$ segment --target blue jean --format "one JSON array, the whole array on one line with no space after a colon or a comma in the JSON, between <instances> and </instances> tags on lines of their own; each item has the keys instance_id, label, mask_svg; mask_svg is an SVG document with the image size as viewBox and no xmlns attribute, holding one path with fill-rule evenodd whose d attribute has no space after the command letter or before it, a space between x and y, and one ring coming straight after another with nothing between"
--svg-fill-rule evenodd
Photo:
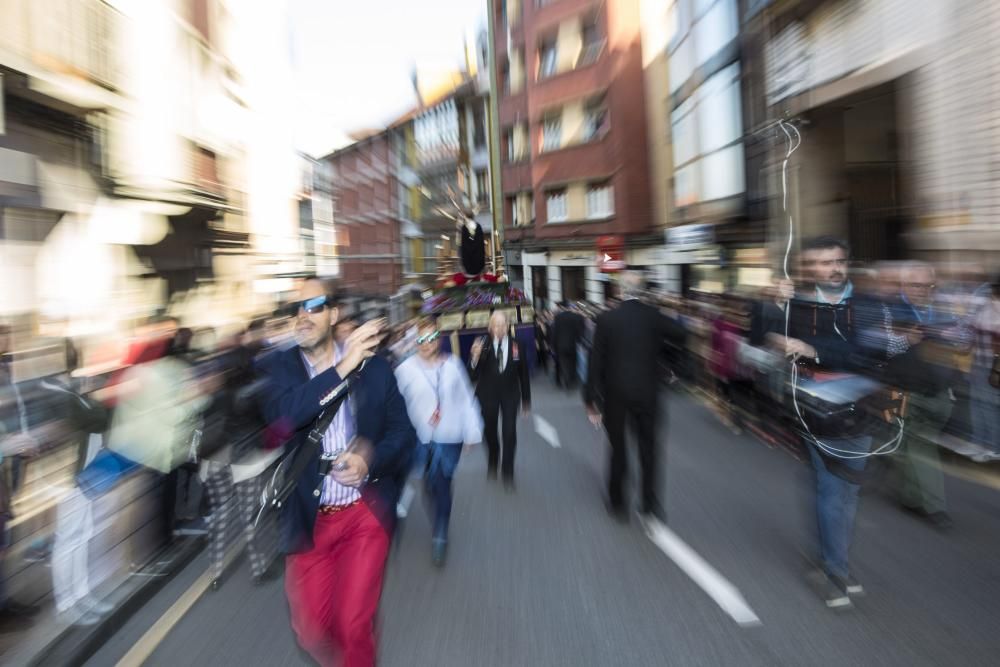
<instances>
[{"instance_id":1,"label":"blue jean","mask_svg":"<svg viewBox=\"0 0 1000 667\"><path fill-rule=\"evenodd\" d=\"M849 576L848 560L858 502L860 485L847 481L829 470L827 464L814 444L810 444L809 451L815 473L817 525L822 566L827 574L842 577ZM824 444L836 449L853 452L868 452L871 442L870 435L845 439L820 439ZM837 459L839 464L856 471L863 471L868 459L846 459Z\"/></svg>"},{"instance_id":2,"label":"blue jean","mask_svg":"<svg viewBox=\"0 0 1000 667\"><path fill-rule=\"evenodd\" d=\"M433 442L419 445L414 462L415 471L423 473L426 492L430 495L433 506L433 539L437 541L447 541L449 523L453 501L452 480L462 452L462 443L442 443Z\"/></svg>"}]
</instances>

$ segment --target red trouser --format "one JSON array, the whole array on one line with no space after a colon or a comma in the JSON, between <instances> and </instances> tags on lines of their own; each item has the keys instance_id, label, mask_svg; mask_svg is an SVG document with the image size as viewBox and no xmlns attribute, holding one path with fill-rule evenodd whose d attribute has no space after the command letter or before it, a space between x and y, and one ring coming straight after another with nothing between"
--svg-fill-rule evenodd
<instances>
[{"instance_id":1,"label":"red trouser","mask_svg":"<svg viewBox=\"0 0 1000 667\"><path fill-rule=\"evenodd\" d=\"M389 537L384 527L364 503L359 504L332 515L318 514L314 530L314 547L309 551L288 556L286 563L286 592L290 605L292 625L300 644L320 665L342 665L346 667L372 667L375 663L376 645L374 631L374 623L381 591L384 567L389 545Z\"/></svg>"}]
</instances>

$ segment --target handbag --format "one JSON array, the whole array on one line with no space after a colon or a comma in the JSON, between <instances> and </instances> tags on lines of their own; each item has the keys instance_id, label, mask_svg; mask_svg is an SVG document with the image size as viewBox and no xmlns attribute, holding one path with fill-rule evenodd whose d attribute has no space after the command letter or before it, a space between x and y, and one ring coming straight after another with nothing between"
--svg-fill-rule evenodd
<instances>
[{"instance_id":1,"label":"handbag","mask_svg":"<svg viewBox=\"0 0 1000 667\"><path fill-rule=\"evenodd\" d=\"M83 494L88 498L93 500L110 490L123 478L140 465L108 449L102 449L86 467L76 475L77 484Z\"/></svg>"}]
</instances>

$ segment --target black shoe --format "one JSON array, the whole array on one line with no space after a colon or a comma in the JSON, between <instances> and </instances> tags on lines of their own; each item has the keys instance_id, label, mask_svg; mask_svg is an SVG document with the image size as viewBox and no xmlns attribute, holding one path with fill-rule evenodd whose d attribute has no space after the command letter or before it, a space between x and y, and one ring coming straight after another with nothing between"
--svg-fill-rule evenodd
<instances>
[{"instance_id":1,"label":"black shoe","mask_svg":"<svg viewBox=\"0 0 1000 667\"><path fill-rule=\"evenodd\" d=\"M447 542L443 540L433 540L432 545L432 562L435 567L443 567L445 563L447 551Z\"/></svg>"},{"instance_id":2,"label":"black shoe","mask_svg":"<svg viewBox=\"0 0 1000 667\"><path fill-rule=\"evenodd\" d=\"M30 617L11 614L4 611L0 611L0 635L19 633L25 632L34 626L34 620Z\"/></svg>"},{"instance_id":3,"label":"black shoe","mask_svg":"<svg viewBox=\"0 0 1000 667\"><path fill-rule=\"evenodd\" d=\"M644 508L640 514L645 521L652 520L656 520L664 524L667 524L667 514L664 508L659 503L655 503Z\"/></svg>"},{"instance_id":4,"label":"black shoe","mask_svg":"<svg viewBox=\"0 0 1000 667\"><path fill-rule=\"evenodd\" d=\"M846 609L851 608L852 604L844 581L837 577L827 575L823 591L823 596L826 606L831 609Z\"/></svg>"},{"instance_id":5,"label":"black shoe","mask_svg":"<svg viewBox=\"0 0 1000 667\"><path fill-rule=\"evenodd\" d=\"M922 507L903 504L901 506L903 510L925 520L934 527L940 530L947 530L953 526L953 522L949 514L943 511L929 512Z\"/></svg>"},{"instance_id":6,"label":"black shoe","mask_svg":"<svg viewBox=\"0 0 1000 667\"><path fill-rule=\"evenodd\" d=\"M273 581L279 577L279 569L273 564L261 574L253 575L252 579L254 586L262 586L269 582Z\"/></svg>"},{"instance_id":7,"label":"black shoe","mask_svg":"<svg viewBox=\"0 0 1000 667\"><path fill-rule=\"evenodd\" d=\"M28 605L20 603L14 600L8 600L2 609L0 609L0 614L15 616L28 617L33 616L39 613L41 609L38 605Z\"/></svg>"},{"instance_id":8,"label":"black shoe","mask_svg":"<svg viewBox=\"0 0 1000 667\"><path fill-rule=\"evenodd\" d=\"M488 468L487 474L487 478L489 481L493 481L497 480L498 476L497 469L495 468Z\"/></svg>"},{"instance_id":9,"label":"black shoe","mask_svg":"<svg viewBox=\"0 0 1000 667\"><path fill-rule=\"evenodd\" d=\"M949 514L944 511L939 511L937 512L933 512L926 515L926 520L930 522L934 527L940 530L947 530L953 527L954 523Z\"/></svg>"},{"instance_id":10,"label":"black shoe","mask_svg":"<svg viewBox=\"0 0 1000 667\"><path fill-rule=\"evenodd\" d=\"M617 522L623 524L629 524L629 514L627 508L622 504L615 504L608 500L605 500L605 507L608 514Z\"/></svg>"},{"instance_id":11,"label":"black shoe","mask_svg":"<svg viewBox=\"0 0 1000 667\"><path fill-rule=\"evenodd\" d=\"M503 480L503 485L505 492L510 493L514 493L516 490L516 486L513 478L505 476Z\"/></svg>"}]
</instances>

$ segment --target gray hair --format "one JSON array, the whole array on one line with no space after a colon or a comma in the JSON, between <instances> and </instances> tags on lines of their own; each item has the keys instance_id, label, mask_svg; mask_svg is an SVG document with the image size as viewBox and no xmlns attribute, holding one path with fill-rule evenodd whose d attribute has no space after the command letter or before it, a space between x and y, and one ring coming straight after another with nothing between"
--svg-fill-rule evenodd
<instances>
[{"instance_id":1,"label":"gray hair","mask_svg":"<svg viewBox=\"0 0 1000 667\"><path fill-rule=\"evenodd\" d=\"M499 310L495 310L490 317L491 324L495 318L501 318L504 322L504 326L509 326L510 322L509 318L506 312Z\"/></svg>"},{"instance_id":2,"label":"gray hair","mask_svg":"<svg viewBox=\"0 0 1000 667\"><path fill-rule=\"evenodd\" d=\"M620 274L621 299L636 299L641 298L644 294L644 277L641 272L633 270L628 270Z\"/></svg>"},{"instance_id":3,"label":"gray hair","mask_svg":"<svg viewBox=\"0 0 1000 667\"><path fill-rule=\"evenodd\" d=\"M933 280L936 278L936 268L931 264L923 261L915 260L910 260L903 263L901 266L900 276L904 282L908 280L910 276L919 271L930 271Z\"/></svg>"}]
</instances>

